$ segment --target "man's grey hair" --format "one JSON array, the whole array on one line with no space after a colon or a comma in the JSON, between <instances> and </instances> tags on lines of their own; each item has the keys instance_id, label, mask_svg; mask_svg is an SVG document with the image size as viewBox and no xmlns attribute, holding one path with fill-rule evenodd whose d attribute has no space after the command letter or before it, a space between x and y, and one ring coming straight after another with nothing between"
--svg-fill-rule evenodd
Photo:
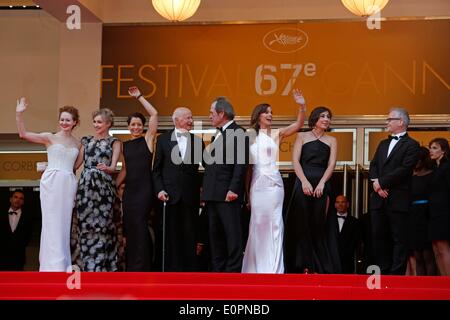
<instances>
[{"instance_id":1,"label":"man's grey hair","mask_svg":"<svg viewBox=\"0 0 450 320\"><path fill-rule=\"evenodd\" d=\"M395 107L390 109L390 112L394 112L397 113L398 116L403 122L406 130L408 128L410 121L409 113L408 112L405 108L399 107Z\"/></svg>"},{"instance_id":2,"label":"man's grey hair","mask_svg":"<svg viewBox=\"0 0 450 320\"><path fill-rule=\"evenodd\" d=\"M224 112L225 115L228 120L233 120L235 116L235 113L233 107L226 97L219 97L215 99L214 102L216 102L215 107L215 109L217 113Z\"/></svg>"},{"instance_id":3,"label":"man's grey hair","mask_svg":"<svg viewBox=\"0 0 450 320\"><path fill-rule=\"evenodd\" d=\"M172 120L175 126L175 122L177 118L181 117L183 113L187 112L191 112L191 110L189 108L185 107L177 107L173 112L172 116Z\"/></svg>"}]
</instances>

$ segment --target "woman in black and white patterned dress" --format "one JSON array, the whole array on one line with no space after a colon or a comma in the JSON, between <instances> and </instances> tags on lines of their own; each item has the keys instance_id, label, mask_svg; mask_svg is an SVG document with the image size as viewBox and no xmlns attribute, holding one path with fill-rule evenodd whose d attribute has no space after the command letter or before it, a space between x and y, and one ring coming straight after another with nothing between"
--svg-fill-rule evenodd
<instances>
[{"instance_id":1,"label":"woman in black and white patterned dress","mask_svg":"<svg viewBox=\"0 0 450 320\"><path fill-rule=\"evenodd\" d=\"M113 175L121 150L121 142L115 138L109 135L109 129L113 124L113 113L108 109L100 109L93 112L93 124L96 135L83 137L80 141L82 145L77 165L84 161L84 168L79 181L76 200L78 224L77 233L79 255L75 257L76 263L82 271L117 271L117 243L115 225L113 221L113 206L115 199L115 185Z\"/></svg>"}]
</instances>

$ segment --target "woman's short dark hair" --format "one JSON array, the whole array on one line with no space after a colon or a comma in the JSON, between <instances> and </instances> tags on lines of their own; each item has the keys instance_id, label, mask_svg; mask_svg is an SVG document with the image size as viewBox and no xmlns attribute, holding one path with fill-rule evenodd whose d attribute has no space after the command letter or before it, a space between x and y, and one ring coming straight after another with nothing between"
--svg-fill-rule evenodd
<instances>
[{"instance_id":1,"label":"woman's short dark hair","mask_svg":"<svg viewBox=\"0 0 450 320\"><path fill-rule=\"evenodd\" d=\"M444 156L445 158L450 159L450 148L448 140L446 138L442 138L438 137L431 140L429 144L429 146L430 148L432 144L435 143L439 145L442 151L444 151Z\"/></svg>"},{"instance_id":2,"label":"woman's short dark hair","mask_svg":"<svg viewBox=\"0 0 450 320\"><path fill-rule=\"evenodd\" d=\"M260 115L266 112L270 105L266 103L263 103L256 106L255 107L252 112L250 123L250 127L254 129L258 135L260 129L259 118Z\"/></svg>"},{"instance_id":3,"label":"woman's short dark hair","mask_svg":"<svg viewBox=\"0 0 450 320\"><path fill-rule=\"evenodd\" d=\"M324 112L328 112L331 119L332 115L332 113L330 109L326 107L322 106L317 106L319 107L314 108L311 113L309 117L308 124L310 128L313 128L319 119L320 118L320 114Z\"/></svg>"},{"instance_id":4,"label":"woman's short dark hair","mask_svg":"<svg viewBox=\"0 0 450 320\"><path fill-rule=\"evenodd\" d=\"M133 118L139 118L142 122L142 124L144 127L146 120L145 116L141 113L140 112L136 112L131 114L130 114L127 119L127 123L129 126L132 119Z\"/></svg>"},{"instance_id":5,"label":"woman's short dark hair","mask_svg":"<svg viewBox=\"0 0 450 320\"><path fill-rule=\"evenodd\" d=\"M431 158L430 159L429 149L423 146L421 146L419 150L418 156L418 160L416 168L418 170L422 169L431 170L434 166L434 164Z\"/></svg>"}]
</instances>

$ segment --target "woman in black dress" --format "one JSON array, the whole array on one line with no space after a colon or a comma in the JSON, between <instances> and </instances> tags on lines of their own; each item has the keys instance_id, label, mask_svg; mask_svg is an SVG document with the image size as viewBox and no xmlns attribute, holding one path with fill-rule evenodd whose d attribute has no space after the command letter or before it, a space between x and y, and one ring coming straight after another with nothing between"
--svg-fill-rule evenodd
<instances>
[{"instance_id":1,"label":"woman in black dress","mask_svg":"<svg viewBox=\"0 0 450 320\"><path fill-rule=\"evenodd\" d=\"M326 219L329 203L330 191L328 181L332 175L336 163L337 143L335 138L324 133L329 129L332 113L327 107L317 107L311 113L308 123L311 131L298 134L293 151L293 166L297 175L292 196L287 213L285 227L285 270L289 273L340 273L340 263L336 244L332 242L327 243L326 230Z\"/></svg>"},{"instance_id":2,"label":"woman in black dress","mask_svg":"<svg viewBox=\"0 0 450 320\"><path fill-rule=\"evenodd\" d=\"M132 138L124 143L123 150L123 156L124 156L122 169L117 179L117 185L120 185L124 180L125 184L122 207L123 211L123 229L126 245L125 251L126 261L126 271L150 271L151 263L151 241L148 226L148 218L152 207L153 191L152 174L151 176L153 146L158 124L158 114L156 109L146 100L137 87L130 87L129 94L137 99L147 111L150 116L148 129L144 137L142 136L146 118L140 113L134 113L129 116L127 120L128 125Z\"/></svg>"},{"instance_id":3,"label":"woman in black dress","mask_svg":"<svg viewBox=\"0 0 450 320\"><path fill-rule=\"evenodd\" d=\"M429 150L425 147L421 147L419 153L419 159L415 168L411 182L411 191L412 201L408 218L408 258L406 275L436 275L436 268L434 256L428 237L429 205L429 193L430 183L433 176L433 163L429 155Z\"/></svg>"},{"instance_id":4,"label":"woman in black dress","mask_svg":"<svg viewBox=\"0 0 450 320\"><path fill-rule=\"evenodd\" d=\"M429 200L430 210L429 235L432 245L440 275L445 276L450 276L450 186L450 149L448 141L444 138L435 138L429 143L430 151L430 158L436 162L436 166L431 183Z\"/></svg>"}]
</instances>

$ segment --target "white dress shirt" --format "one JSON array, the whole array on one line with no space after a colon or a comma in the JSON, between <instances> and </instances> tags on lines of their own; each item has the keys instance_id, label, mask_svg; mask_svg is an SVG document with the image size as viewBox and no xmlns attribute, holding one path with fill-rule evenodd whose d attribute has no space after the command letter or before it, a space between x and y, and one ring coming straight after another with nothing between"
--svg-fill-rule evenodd
<instances>
[{"instance_id":1,"label":"white dress shirt","mask_svg":"<svg viewBox=\"0 0 450 320\"><path fill-rule=\"evenodd\" d=\"M348 214L346 213L337 213L337 218L339 226L339 231L340 233L343 227L343 225ZM344 219L340 218L338 218L340 217L338 216L345 217Z\"/></svg>"},{"instance_id":2,"label":"white dress shirt","mask_svg":"<svg viewBox=\"0 0 450 320\"><path fill-rule=\"evenodd\" d=\"M13 232L16 230L22 211L21 209L15 210L12 208L11 207L8 211L8 213L11 212L15 212L18 214L9 214L9 221L12 232Z\"/></svg>"},{"instance_id":3,"label":"white dress shirt","mask_svg":"<svg viewBox=\"0 0 450 320\"><path fill-rule=\"evenodd\" d=\"M402 136L406 134L406 131L401 133L394 135L391 136L396 136L400 139L391 139L388 150L387 156L388 158L390 154L395 146L399 141Z\"/></svg>"},{"instance_id":4,"label":"white dress shirt","mask_svg":"<svg viewBox=\"0 0 450 320\"><path fill-rule=\"evenodd\" d=\"M234 121L235 120L231 120L225 124L222 128L222 132L219 131L215 137L216 137L216 140L218 136L219 137L224 130L226 130L227 127L231 125Z\"/></svg>"},{"instance_id":5,"label":"white dress shirt","mask_svg":"<svg viewBox=\"0 0 450 320\"><path fill-rule=\"evenodd\" d=\"M176 128L175 129L175 133L181 157L183 160L186 152L187 144L187 134L190 134L186 131L182 131ZM179 135L179 134L184 134L180 136Z\"/></svg>"}]
</instances>

